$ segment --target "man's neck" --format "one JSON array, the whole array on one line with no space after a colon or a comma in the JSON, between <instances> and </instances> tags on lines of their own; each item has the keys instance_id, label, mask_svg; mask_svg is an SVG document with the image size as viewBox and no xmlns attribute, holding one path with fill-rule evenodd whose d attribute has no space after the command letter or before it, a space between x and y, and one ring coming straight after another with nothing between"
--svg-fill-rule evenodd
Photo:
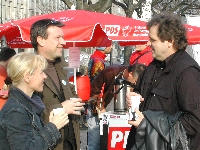
<instances>
[{"instance_id":1,"label":"man's neck","mask_svg":"<svg viewBox=\"0 0 200 150\"><path fill-rule=\"evenodd\" d=\"M43 52L43 51L38 49L36 53L37 53L37 54L42 56L48 60L53 60L51 61L55 60L55 59L49 56L48 53Z\"/></svg>"}]
</instances>

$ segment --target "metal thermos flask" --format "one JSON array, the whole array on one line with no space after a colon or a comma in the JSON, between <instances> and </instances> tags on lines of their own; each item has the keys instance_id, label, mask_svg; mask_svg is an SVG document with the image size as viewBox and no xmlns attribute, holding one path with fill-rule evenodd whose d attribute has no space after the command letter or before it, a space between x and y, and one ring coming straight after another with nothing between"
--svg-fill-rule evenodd
<instances>
[{"instance_id":1,"label":"metal thermos flask","mask_svg":"<svg viewBox=\"0 0 200 150\"><path fill-rule=\"evenodd\" d=\"M126 114L127 109L126 105L126 101L127 85L125 81L127 80L121 79L115 79L114 84L114 112L117 114Z\"/></svg>"}]
</instances>

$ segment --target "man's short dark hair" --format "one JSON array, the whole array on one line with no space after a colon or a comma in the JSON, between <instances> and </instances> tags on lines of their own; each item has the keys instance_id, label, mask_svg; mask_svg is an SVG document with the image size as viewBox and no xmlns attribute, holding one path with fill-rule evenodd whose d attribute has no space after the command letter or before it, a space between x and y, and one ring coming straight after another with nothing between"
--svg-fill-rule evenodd
<instances>
[{"instance_id":1,"label":"man's short dark hair","mask_svg":"<svg viewBox=\"0 0 200 150\"><path fill-rule=\"evenodd\" d=\"M0 56L0 61L6 61L16 54L16 51L14 49L7 47L3 47L2 49L1 47Z\"/></svg>"},{"instance_id":2,"label":"man's short dark hair","mask_svg":"<svg viewBox=\"0 0 200 150\"><path fill-rule=\"evenodd\" d=\"M146 68L147 66L143 64L137 63L136 64L130 65L128 67L128 72L132 72L132 75L137 78Z\"/></svg>"},{"instance_id":3,"label":"man's short dark hair","mask_svg":"<svg viewBox=\"0 0 200 150\"><path fill-rule=\"evenodd\" d=\"M153 17L147 24L148 31L152 26L158 26L158 28L157 35L162 42L167 41L174 41L173 47L174 45L175 49L180 50L178 49L185 50L186 48L188 43L187 39L186 30L185 26L182 24L181 19L181 18L176 15L172 13L163 12Z\"/></svg>"},{"instance_id":4,"label":"man's short dark hair","mask_svg":"<svg viewBox=\"0 0 200 150\"><path fill-rule=\"evenodd\" d=\"M49 26L54 26L61 27L65 26L65 24L59 21L54 20L50 19L41 19L43 20L39 20L32 24L30 31L30 35L31 43L34 49L37 51L37 47L38 45L37 41L37 37L40 36L45 39L49 38L48 37L48 33L47 30Z\"/></svg>"}]
</instances>

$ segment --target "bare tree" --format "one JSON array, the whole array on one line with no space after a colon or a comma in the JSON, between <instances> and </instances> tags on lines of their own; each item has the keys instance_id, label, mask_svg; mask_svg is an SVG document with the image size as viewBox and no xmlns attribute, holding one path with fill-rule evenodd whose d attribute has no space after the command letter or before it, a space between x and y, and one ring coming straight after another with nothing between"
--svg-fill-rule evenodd
<instances>
[{"instance_id":1,"label":"bare tree","mask_svg":"<svg viewBox=\"0 0 200 150\"><path fill-rule=\"evenodd\" d=\"M124 1L116 0L99 0L93 3L92 4L92 0L61 0L68 6L66 7L71 8L72 5L75 5L76 7L76 9L82 9L90 11L103 12L107 11L105 10L110 10L112 8L112 4L118 5L120 7L124 10L126 17L128 17L132 18L132 15L135 10L140 17L142 13L142 8L144 5L145 0L136 0L136 3L133 2L133 0L122 0ZM109 11L110 13L112 12L110 11Z\"/></svg>"},{"instance_id":2,"label":"bare tree","mask_svg":"<svg viewBox=\"0 0 200 150\"><path fill-rule=\"evenodd\" d=\"M186 15L184 14L199 15L200 11L200 1L198 0L153 0L152 5L152 13L155 14L162 12L162 11L173 12L181 16Z\"/></svg>"},{"instance_id":3,"label":"bare tree","mask_svg":"<svg viewBox=\"0 0 200 150\"><path fill-rule=\"evenodd\" d=\"M100 0L93 4L92 1L93 0L61 0L68 6L66 7L71 8L72 5L75 5L76 9L82 9L90 11L103 12L104 12L109 9L111 8L112 4L112 0Z\"/></svg>"}]
</instances>

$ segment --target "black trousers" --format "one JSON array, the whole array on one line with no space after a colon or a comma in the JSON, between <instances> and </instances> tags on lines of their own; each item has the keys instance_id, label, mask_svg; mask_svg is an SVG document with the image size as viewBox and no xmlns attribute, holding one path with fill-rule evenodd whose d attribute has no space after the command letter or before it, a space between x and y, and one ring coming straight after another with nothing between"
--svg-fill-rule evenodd
<instances>
[{"instance_id":1,"label":"black trousers","mask_svg":"<svg viewBox=\"0 0 200 150\"><path fill-rule=\"evenodd\" d=\"M136 128L133 126L132 126L129 133L127 140L126 150L130 150L134 144L135 142L135 138Z\"/></svg>"},{"instance_id":2,"label":"black trousers","mask_svg":"<svg viewBox=\"0 0 200 150\"><path fill-rule=\"evenodd\" d=\"M68 115L69 119L69 123L64 127L64 133L65 131L64 136L65 134L64 140L65 138L64 145L64 150L74 150L78 149L76 147L76 142L75 135L72 122L72 118L71 120L72 116L70 115Z\"/></svg>"},{"instance_id":3,"label":"black trousers","mask_svg":"<svg viewBox=\"0 0 200 150\"><path fill-rule=\"evenodd\" d=\"M104 124L103 127L103 135L100 135L100 150L107 150L108 136L108 125Z\"/></svg>"}]
</instances>

